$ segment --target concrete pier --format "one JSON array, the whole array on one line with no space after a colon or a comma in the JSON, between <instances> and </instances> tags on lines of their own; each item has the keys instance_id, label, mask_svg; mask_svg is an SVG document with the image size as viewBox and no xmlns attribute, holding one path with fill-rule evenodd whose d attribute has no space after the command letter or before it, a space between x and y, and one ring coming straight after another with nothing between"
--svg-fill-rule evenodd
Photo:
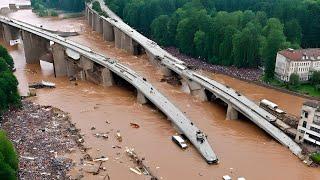
<instances>
[{"instance_id":1,"label":"concrete pier","mask_svg":"<svg viewBox=\"0 0 320 180\"><path fill-rule=\"evenodd\" d=\"M120 30L116 27L114 27L114 33L115 47L119 49L121 48L121 43L122 35L122 31Z\"/></svg>"},{"instance_id":2,"label":"concrete pier","mask_svg":"<svg viewBox=\"0 0 320 180\"><path fill-rule=\"evenodd\" d=\"M83 56L81 56L80 60L80 64L81 68L85 71L91 70L92 72L93 68L93 62L89 59Z\"/></svg>"},{"instance_id":3,"label":"concrete pier","mask_svg":"<svg viewBox=\"0 0 320 180\"><path fill-rule=\"evenodd\" d=\"M103 38L105 41L109 41L111 42L115 40L114 29L112 25L108 22L105 20L103 20Z\"/></svg>"},{"instance_id":4,"label":"concrete pier","mask_svg":"<svg viewBox=\"0 0 320 180\"><path fill-rule=\"evenodd\" d=\"M114 85L114 79L111 71L107 68L103 68L101 71L102 81L102 85L105 87L109 87L113 85Z\"/></svg>"},{"instance_id":5,"label":"concrete pier","mask_svg":"<svg viewBox=\"0 0 320 180\"><path fill-rule=\"evenodd\" d=\"M54 69L55 75L56 77L67 76L67 67L65 53L65 48L62 46L58 44L54 44L53 46L52 44L52 51L54 62Z\"/></svg>"},{"instance_id":6,"label":"concrete pier","mask_svg":"<svg viewBox=\"0 0 320 180\"><path fill-rule=\"evenodd\" d=\"M10 44L10 40L15 40L19 39L20 32L19 29L16 28L5 24L2 24L3 30L3 38L7 44Z\"/></svg>"},{"instance_id":7,"label":"concrete pier","mask_svg":"<svg viewBox=\"0 0 320 180\"><path fill-rule=\"evenodd\" d=\"M93 16L94 20L93 18L94 23L93 27L94 31L96 31L98 33L102 34L103 32L103 23L102 19L101 19L99 14L95 13L94 14Z\"/></svg>"},{"instance_id":8,"label":"concrete pier","mask_svg":"<svg viewBox=\"0 0 320 180\"><path fill-rule=\"evenodd\" d=\"M141 91L137 90L137 102L141 104L145 104L149 101L147 99Z\"/></svg>"},{"instance_id":9,"label":"concrete pier","mask_svg":"<svg viewBox=\"0 0 320 180\"><path fill-rule=\"evenodd\" d=\"M22 31L22 38L24 47L25 55L26 60L27 64L39 64L40 62L40 57L47 55L47 54L49 51L50 41L49 41L46 39L33 34L26 31Z\"/></svg>"},{"instance_id":10,"label":"concrete pier","mask_svg":"<svg viewBox=\"0 0 320 180\"><path fill-rule=\"evenodd\" d=\"M196 97L200 100L203 101L207 101L207 97L205 92L205 88L203 87L199 84L191 80L183 78L181 81L182 85L182 89L183 91L192 95Z\"/></svg>"},{"instance_id":11,"label":"concrete pier","mask_svg":"<svg viewBox=\"0 0 320 180\"><path fill-rule=\"evenodd\" d=\"M226 118L228 120L237 120L238 118L238 111L237 110L233 108L231 104L228 104Z\"/></svg>"},{"instance_id":12,"label":"concrete pier","mask_svg":"<svg viewBox=\"0 0 320 180\"><path fill-rule=\"evenodd\" d=\"M146 49L145 51L148 57L151 64L155 66L159 66L161 62L160 57L155 56L153 53Z\"/></svg>"},{"instance_id":13,"label":"concrete pier","mask_svg":"<svg viewBox=\"0 0 320 180\"><path fill-rule=\"evenodd\" d=\"M90 12L88 14L88 22L89 26L93 27L93 14L94 13Z\"/></svg>"},{"instance_id":14,"label":"concrete pier","mask_svg":"<svg viewBox=\"0 0 320 180\"><path fill-rule=\"evenodd\" d=\"M79 70L79 69L76 62L72 59L67 58L66 62L67 70L67 76L70 77L75 77Z\"/></svg>"}]
</instances>

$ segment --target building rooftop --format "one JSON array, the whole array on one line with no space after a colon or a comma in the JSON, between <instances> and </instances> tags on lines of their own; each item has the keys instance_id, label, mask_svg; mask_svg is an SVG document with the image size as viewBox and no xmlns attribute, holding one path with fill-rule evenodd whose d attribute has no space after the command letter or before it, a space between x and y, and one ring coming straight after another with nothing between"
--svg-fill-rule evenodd
<instances>
[{"instance_id":1,"label":"building rooftop","mask_svg":"<svg viewBox=\"0 0 320 180\"><path fill-rule=\"evenodd\" d=\"M320 48L301 49L299 49L295 50L288 48L290 49L283 50L279 52L278 53L293 61L304 61L309 60L307 61L314 60L319 60L320 62Z\"/></svg>"},{"instance_id":2,"label":"building rooftop","mask_svg":"<svg viewBox=\"0 0 320 180\"><path fill-rule=\"evenodd\" d=\"M302 104L304 105L315 108L319 108L320 106L320 102L318 101L307 101Z\"/></svg>"}]
</instances>

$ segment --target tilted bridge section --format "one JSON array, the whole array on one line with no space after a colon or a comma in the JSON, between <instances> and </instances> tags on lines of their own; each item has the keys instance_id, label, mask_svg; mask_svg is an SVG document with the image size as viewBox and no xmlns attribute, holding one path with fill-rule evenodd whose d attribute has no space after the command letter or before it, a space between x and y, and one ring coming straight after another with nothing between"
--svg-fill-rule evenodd
<instances>
[{"instance_id":1,"label":"tilted bridge section","mask_svg":"<svg viewBox=\"0 0 320 180\"><path fill-rule=\"evenodd\" d=\"M9 43L21 38L24 46L26 61L29 64L38 64L41 59L53 63L55 75L60 76L76 77L83 80L88 80L106 87L111 86L115 84L115 76L122 78L136 88L137 92L137 99L139 103L144 104L150 101L160 110L164 113L178 131L186 136L199 152L206 161L211 164L218 162L218 158L213 151L205 135L173 104L142 77L127 67L119 63L115 60L94 52L89 48L81 45L49 32L41 28L16 20L0 16L0 34L8 44Z\"/></svg>"},{"instance_id":2,"label":"tilted bridge section","mask_svg":"<svg viewBox=\"0 0 320 180\"><path fill-rule=\"evenodd\" d=\"M185 63L164 50L154 42L144 36L125 23L113 12L105 5L103 0L94 0L99 2L102 10L106 13L108 17L101 16L99 13L92 9L92 3L87 3L85 13L86 19L93 30L101 34L106 41L114 41L116 49L117 48L123 49L134 55L138 55L144 53L148 55L150 62L160 68L165 75L177 75L181 78L182 88L184 91L193 95L204 101L214 98L215 99L220 99L228 106L227 109L226 119L238 119L238 113L241 113L266 132L283 145L289 148L293 153L299 157L301 157L302 150L297 143L296 143L283 132L272 124L277 120L276 117L269 113L247 98L236 91L230 88L204 76L188 68Z\"/></svg>"}]
</instances>

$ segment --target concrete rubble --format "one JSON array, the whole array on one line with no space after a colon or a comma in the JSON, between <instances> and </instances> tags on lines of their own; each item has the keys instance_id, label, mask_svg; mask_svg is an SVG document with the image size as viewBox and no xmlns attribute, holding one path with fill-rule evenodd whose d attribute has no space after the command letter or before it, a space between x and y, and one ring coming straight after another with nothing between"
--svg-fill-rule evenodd
<instances>
[{"instance_id":1,"label":"concrete rubble","mask_svg":"<svg viewBox=\"0 0 320 180\"><path fill-rule=\"evenodd\" d=\"M55 88L56 84L55 86L55 83L44 81L40 81L42 82L38 82L29 84L29 88L41 89L42 88Z\"/></svg>"}]
</instances>

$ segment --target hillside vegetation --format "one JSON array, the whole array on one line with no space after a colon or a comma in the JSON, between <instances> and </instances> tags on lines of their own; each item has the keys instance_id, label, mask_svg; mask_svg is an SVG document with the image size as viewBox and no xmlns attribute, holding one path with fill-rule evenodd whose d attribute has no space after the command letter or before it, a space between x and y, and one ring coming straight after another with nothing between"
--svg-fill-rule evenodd
<instances>
[{"instance_id":1,"label":"hillside vegetation","mask_svg":"<svg viewBox=\"0 0 320 180\"><path fill-rule=\"evenodd\" d=\"M284 49L289 47L296 48L318 47L320 40L320 1L318 0L105 0L107 5L128 23L139 31L153 39L162 46L174 46L179 48L181 52L207 61L211 63L229 66L234 65L238 67L252 67L265 66L267 79L273 77L276 53L279 49Z\"/></svg>"},{"instance_id":2,"label":"hillside vegetation","mask_svg":"<svg viewBox=\"0 0 320 180\"><path fill-rule=\"evenodd\" d=\"M0 117L1 119L1 114L5 111L11 106L19 106L20 104L20 97L17 89L18 83L18 82L15 76L13 75L12 70L14 66L13 60L6 49L4 47L0 45Z\"/></svg>"}]
</instances>

